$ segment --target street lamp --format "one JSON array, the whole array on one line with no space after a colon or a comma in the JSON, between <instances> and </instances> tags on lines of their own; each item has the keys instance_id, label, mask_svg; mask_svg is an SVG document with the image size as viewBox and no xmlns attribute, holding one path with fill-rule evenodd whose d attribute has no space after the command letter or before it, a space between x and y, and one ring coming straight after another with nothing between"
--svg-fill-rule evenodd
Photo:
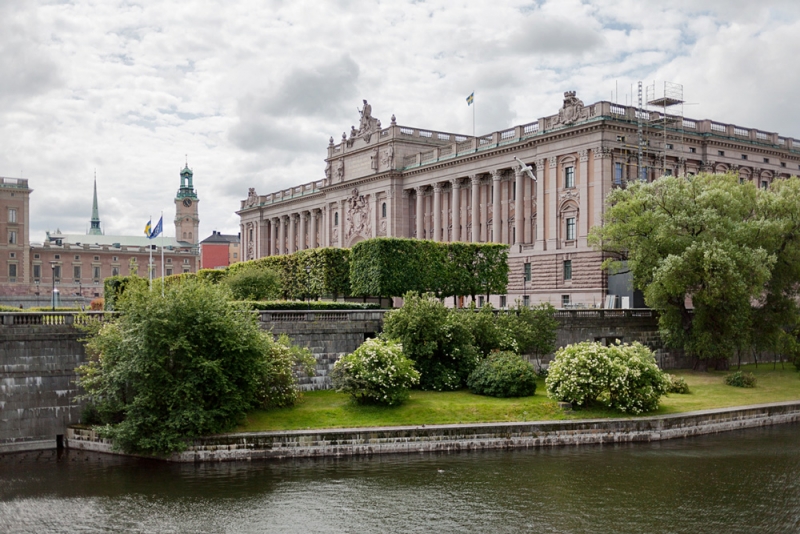
<instances>
[{"instance_id":1,"label":"street lamp","mask_svg":"<svg viewBox=\"0 0 800 534\"><path fill-rule=\"evenodd\" d=\"M50 262L52 274L52 311L55 311L55 303L56 299L55 286L55 280L56 278L55 273L57 264L54 260Z\"/></svg>"}]
</instances>

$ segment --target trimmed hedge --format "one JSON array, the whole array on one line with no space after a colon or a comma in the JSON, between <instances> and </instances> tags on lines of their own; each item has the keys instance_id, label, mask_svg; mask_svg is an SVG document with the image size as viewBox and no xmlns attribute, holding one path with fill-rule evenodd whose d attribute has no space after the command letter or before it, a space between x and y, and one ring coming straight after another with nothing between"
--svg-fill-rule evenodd
<instances>
[{"instance_id":1,"label":"trimmed hedge","mask_svg":"<svg viewBox=\"0 0 800 534\"><path fill-rule=\"evenodd\" d=\"M236 301L236 305L241 305L251 310L256 311L277 310L275 311L288 310L296 310L300 311L307 310L317 311L340 310L355 310L380 309L379 305L372 303L363 303L319 301Z\"/></svg>"},{"instance_id":2,"label":"trimmed hedge","mask_svg":"<svg viewBox=\"0 0 800 534\"><path fill-rule=\"evenodd\" d=\"M352 249L350 265L350 283L353 296L399 297L409 291L422 293L431 292L439 297L454 296L474 296L480 294L505 293L508 281L508 246L499 244L457 243L442 243L426 240L398 238L374 238L357 243Z\"/></svg>"}]
</instances>

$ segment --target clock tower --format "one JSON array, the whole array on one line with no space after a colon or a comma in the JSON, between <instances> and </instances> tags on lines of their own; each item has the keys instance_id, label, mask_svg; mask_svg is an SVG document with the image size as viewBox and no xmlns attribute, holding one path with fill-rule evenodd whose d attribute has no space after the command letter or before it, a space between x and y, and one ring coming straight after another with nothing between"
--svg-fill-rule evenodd
<instances>
[{"instance_id":1,"label":"clock tower","mask_svg":"<svg viewBox=\"0 0 800 534\"><path fill-rule=\"evenodd\" d=\"M175 224L176 240L182 242L190 243L196 246L199 241L199 235L198 199L195 191L193 187L193 172L188 167L188 161L185 167L180 173L181 181L180 187L175 198L176 209Z\"/></svg>"}]
</instances>

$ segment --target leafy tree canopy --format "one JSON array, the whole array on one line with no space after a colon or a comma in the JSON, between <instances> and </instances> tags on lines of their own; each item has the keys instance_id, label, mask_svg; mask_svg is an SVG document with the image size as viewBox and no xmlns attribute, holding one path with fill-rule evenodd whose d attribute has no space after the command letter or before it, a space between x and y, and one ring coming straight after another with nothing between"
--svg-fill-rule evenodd
<instances>
[{"instance_id":1,"label":"leafy tree canopy","mask_svg":"<svg viewBox=\"0 0 800 534\"><path fill-rule=\"evenodd\" d=\"M591 242L611 256L604 265L616 271L626 264L632 275L634 287L642 290L648 305L661 311L660 325L667 342L701 359L726 359L737 349L752 343L756 336L754 325L767 316L778 323L771 331L776 336L781 323L796 315L795 297L800 279L800 202L800 182L795 178L774 182L769 190L759 190L751 182L741 184L737 176L702 174L692 177L664 177L651 183L633 183L626 189L615 189L609 196L604 226L592 229Z\"/></svg>"}]
</instances>

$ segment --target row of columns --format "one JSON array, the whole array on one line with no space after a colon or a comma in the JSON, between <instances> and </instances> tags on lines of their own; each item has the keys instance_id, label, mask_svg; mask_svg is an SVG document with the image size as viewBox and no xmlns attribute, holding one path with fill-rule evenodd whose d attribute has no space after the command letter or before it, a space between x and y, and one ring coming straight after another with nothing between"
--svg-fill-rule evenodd
<instances>
[{"instance_id":1,"label":"row of columns","mask_svg":"<svg viewBox=\"0 0 800 534\"><path fill-rule=\"evenodd\" d=\"M461 225L461 183L459 179L451 179L452 189L452 242L463 241L480 242L480 201L479 203L481 179L480 175L471 175L469 179L471 184L471 214L472 222L471 236L466 236L466 226L462 236ZM502 172L498 170L492 172L492 207L493 211L492 226L492 242L501 242L501 190ZM518 239L522 239L524 228L524 180L526 175L515 169L515 214L514 231ZM433 188L433 241L441 240L442 224L442 183L434 183ZM416 235L420 238L423 234L424 223L423 212L424 208L423 203L424 190L428 186L417 186L416 191ZM544 196L540 193L537 199Z\"/></svg>"},{"instance_id":2,"label":"row of columns","mask_svg":"<svg viewBox=\"0 0 800 534\"><path fill-rule=\"evenodd\" d=\"M271 218L270 255L290 254L308 248L315 248L319 247L318 237L321 209L313 209L303 212Z\"/></svg>"}]
</instances>

